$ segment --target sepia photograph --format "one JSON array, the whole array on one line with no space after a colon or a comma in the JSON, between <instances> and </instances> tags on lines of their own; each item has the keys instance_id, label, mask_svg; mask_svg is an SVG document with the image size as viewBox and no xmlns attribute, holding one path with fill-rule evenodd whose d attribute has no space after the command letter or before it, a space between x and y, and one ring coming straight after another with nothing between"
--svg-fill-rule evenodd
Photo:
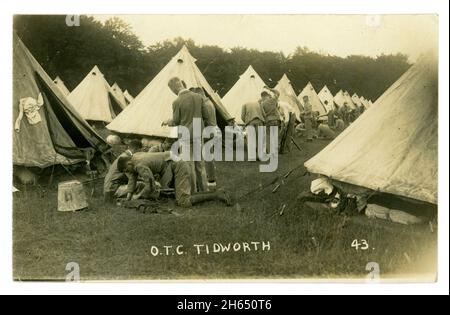
<instances>
[{"instance_id":1,"label":"sepia photograph","mask_svg":"<svg viewBox=\"0 0 450 315\"><path fill-rule=\"evenodd\" d=\"M439 18L438 14L252 14L102 15L85 13L78 15L15 14L12 22L12 127L8 127L12 141L12 281L98 282L163 281L268 281L378 283L435 283L438 279L438 253L439 211L448 211L438 207Z\"/></svg>"}]
</instances>

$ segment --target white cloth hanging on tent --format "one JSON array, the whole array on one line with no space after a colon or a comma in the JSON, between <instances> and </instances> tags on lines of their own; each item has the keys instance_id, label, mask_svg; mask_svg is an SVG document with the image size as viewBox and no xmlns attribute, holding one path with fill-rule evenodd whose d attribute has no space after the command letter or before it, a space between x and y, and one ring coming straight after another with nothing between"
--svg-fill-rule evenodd
<instances>
[{"instance_id":1,"label":"white cloth hanging on tent","mask_svg":"<svg viewBox=\"0 0 450 315\"><path fill-rule=\"evenodd\" d=\"M323 192L329 196L332 192L334 187L333 186L332 182L329 178L325 177L321 177L311 182L311 192L316 195L317 195L322 192Z\"/></svg>"},{"instance_id":2,"label":"white cloth hanging on tent","mask_svg":"<svg viewBox=\"0 0 450 315\"><path fill-rule=\"evenodd\" d=\"M41 92L36 100L32 97L28 97L20 99L19 108L20 112L18 117L15 123L15 130L20 133L20 125L24 115L24 113L30 125L35 125L41 122L42 119L39 113L40 108L42 107L44 103L43 98Z\"/></svg>"}]
</instances>

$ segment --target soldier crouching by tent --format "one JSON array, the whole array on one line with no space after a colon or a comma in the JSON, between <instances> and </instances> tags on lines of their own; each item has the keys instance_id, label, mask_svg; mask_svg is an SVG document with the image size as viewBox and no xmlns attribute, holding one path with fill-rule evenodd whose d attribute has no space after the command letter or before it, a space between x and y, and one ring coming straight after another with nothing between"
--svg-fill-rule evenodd
<instances>
[{"instance_id":1,"label":"soldier crouching by tent","mask_svg":"<svg viewBox=\"0 0 450 315\"><path fill-rule=\"evenodd\" d=\"M232 206L233 203L230 196L225 192L221 190L214 192L207 192L193 193L192 185L191 172L188 163L181 161L174 161L171 157L171 152L157 153L146 153L140 152L132 156L124 155L119 158L117 165L119 171L124 173L128 176L127 200L138 199L154 199L158 198L161 191L175 187L175 197L178 205L182 207L190 207L197 204L208 201L220 201L224 203L228 206ZM138 178L143 180L144 185L143 189L138 189Z\"/></svg>"},{"instance_id":2,"label":"soldier crouching by tent","mask_svg":"<svg viewBox=\"0 0 450 315\"><path fill-rule=\"evenodd\" d=\"M313 115L310 133L312 138L328 140L331 140L337 137L345 128L345 124L343 120L339 118L335 119L334 126L330 125L330 120L321 120L320 118L328 115L317 116L317 115ZM300 124L295 128L297 136L302 136L307 135L306 129L304 124Z\"/></svg>"},{"instance_id":3,"label":"soldier crouching by tent","mask_svg":"<svg viewBox=\"0 0 450 315\"><path fill-rule=\"evenodd\" d=\"M121 189L121 186L126 185L128 181L126 175L118 170L118 162L121 156L133 156L137 152L139 152L142 148L141 141L136 140L132 140L128 145L127 150L120 155L111 165L105 177L104 182L104 192L105 202L113 202L114 198L118 198L123 197L126 193L125 189Z\"/></svg>"}]
</instances>

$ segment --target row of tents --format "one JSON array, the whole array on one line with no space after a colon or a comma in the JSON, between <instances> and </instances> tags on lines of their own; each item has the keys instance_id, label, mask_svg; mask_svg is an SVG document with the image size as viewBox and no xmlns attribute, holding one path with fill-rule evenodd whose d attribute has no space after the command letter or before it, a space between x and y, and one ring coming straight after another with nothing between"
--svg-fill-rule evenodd
<instances>
[{"instance_id":1,"label":"row of tents","mask_svg":"<svg viewBox=\"0 0 450 315\"><path fill-rule=\"evenodd\" d=\"M68 98L83 118L89 121L97 121L108 123L108 129L123 134L135 134L143 136L168 137L170 133L168 129L161 127L161 123L169 118L171 114L170 104L176 98L167 86L167 81L173 76L180 76L190 88L201 85L210 98L214 100L216 107L220 112L223 122L233 117L237 124L243 124L241 117L241 110L244 103L257 101L266 84L251 65L239 78L234 85L222 99L213 90L195 64L195 60L185 46L179 53L174 57L135 99L127 91L123 92L117 83L110 87L99 68L95 66L75 89L71 93L58 76L54 82ZM310 81L301 92L297 95L288 77L285 73L275 87L280 93L280 106L287 118L291 112L299 119L303 110L303 97L308 96L313 109L321 115L326 115L330 110L341 107L346 103L351 110L362 106L369 109L371 102L355 94L350 97L349 92L340 90L334 97L326 86L317 94ZM130 108L125 107L131 104Z\"/></svg>"},{"instance_id":2,"label":"row of tents","mask_svg":"<svg viewBox=\"0 0 450 315\"><path fill-rule=\"evenodd\" d=\"M116 82L111 87L104 77L105 76L96 65L71 93L59 76L53 81L60 90L71 102L84 119L90 121L95 121L110 122L128 105L134 100L127 90L123 91Z\"/></svg>"},{"instance_id":3,"label":"row of tents","mask_svg":"<svg viewBox=\"0 0 450 315\"><path fill-rule=\"evenodd\" d=\"M405 73L364 113L325 148L304 164L309 172L326 176L336 183L340 182L345 183L355 191L361 191L361 187L374 191L405 197L430 203L437 204L438 196L438 59L436 51L430 51L424 55Z\"/></svg>"},{"instance_id":4,"label":"row of tents","mask_svg":"<svg viewBox=\"0 0 450 315\"><path fill-rule=\"evenodd\" d=\"M109 86L98 68L94 68L78 87L68 95L60 79L52 80L14 33L13 78L13 116L15 128L13 132L13 164L19 166L44 168L53 165L78 163L107 152L111 149L86 121L104 118L96 116L84 116L93 113L100 103L105 107L101 111L111 121L106 128L120 133L169 137L170 131L161 127L161 122L172 116L171 104L175 97L166 84L171 77L180 77L188 87L201 87L216 107L219 126L241 116L229 109L233 99L239 99L239 106L252 98L250 91L258 91L258 98L264 83L251 66L243 75L234 88L221 99L210 86L196 65L195 60L184 46L177 54L128 106L115 94L119 91ZM323 150L304 165L311 172L326 176L334 180L373 190L437 204L437 130L438 125L437 54L430 53L420 59L348 128ZM298 114L300 99L294 91L286 75L278 83L277 88L281 93L280 100ZM325 87L318 95L328 107L332 101L339 106L345 102L352 104L344 91L331 98L329 90ZM313 92L314 88L308 84L300 95ZM355 96L353 104L359 105ZM86 91L95 90L91 95ZM325 112L331 108L324 106Z\"/></svg>"}]
</instances>

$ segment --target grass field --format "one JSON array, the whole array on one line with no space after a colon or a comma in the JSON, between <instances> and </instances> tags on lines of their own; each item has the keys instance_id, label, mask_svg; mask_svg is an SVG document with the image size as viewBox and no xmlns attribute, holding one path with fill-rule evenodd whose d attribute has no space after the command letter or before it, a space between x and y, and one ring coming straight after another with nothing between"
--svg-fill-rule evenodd
<instances>
[{"instance_id":1,"label":"grass field","mask_svg":"<svg viewBox=\"0 0 450 315\"><path fill-rule=\"evenodd\" d=\"M260 174L256 163L218 163L219 184L236 195L239 199L236 207L228 208L218 203L207 203L191 209L177 208L172 200L162 200L161 209L173 209L173 214L151 214L105 205L101 197L101 182L97 186L97 193L89 200L90 206L88 210L75 213L57 213L57 188L22 190L14 196L14 278L18 280L64 280L67 274L66 265L71 262L79 263L82 280L169 279L337 279L365 279L368 273L365 266L371 261L380 265L381 278L402 277L416 279L418 274L428 277L434 273L437 242L436 231L432 232L429 226L405 226L379 220L370 220L363 216L348 218L331 213L324 206L312 204L299 205L296 199L299 193L308 189L312 177L304 176L305 170L302 166L283 182L277 193L271 193L275 185L241 198L248 192L273 181L277 177L300 165L326 145L325 140L312 143L301 143L304 149L301 153L294 148L292 152L281 157L279 171L275 174ZM236 252L213 253L213 243L229 244L241 243L241 250ZM270 250L242 251L243 242L270 242ZM350 245L355 240L366 240L369 245L367 250L357 250ZM195 244L209 244L211 252L197 255ZM183 256L170 249L166 256L164 246L183 246ZM286 209L279 215L284 204ZM156 247L160 252L154 256Z\"/></svg>"}]
</instances>

